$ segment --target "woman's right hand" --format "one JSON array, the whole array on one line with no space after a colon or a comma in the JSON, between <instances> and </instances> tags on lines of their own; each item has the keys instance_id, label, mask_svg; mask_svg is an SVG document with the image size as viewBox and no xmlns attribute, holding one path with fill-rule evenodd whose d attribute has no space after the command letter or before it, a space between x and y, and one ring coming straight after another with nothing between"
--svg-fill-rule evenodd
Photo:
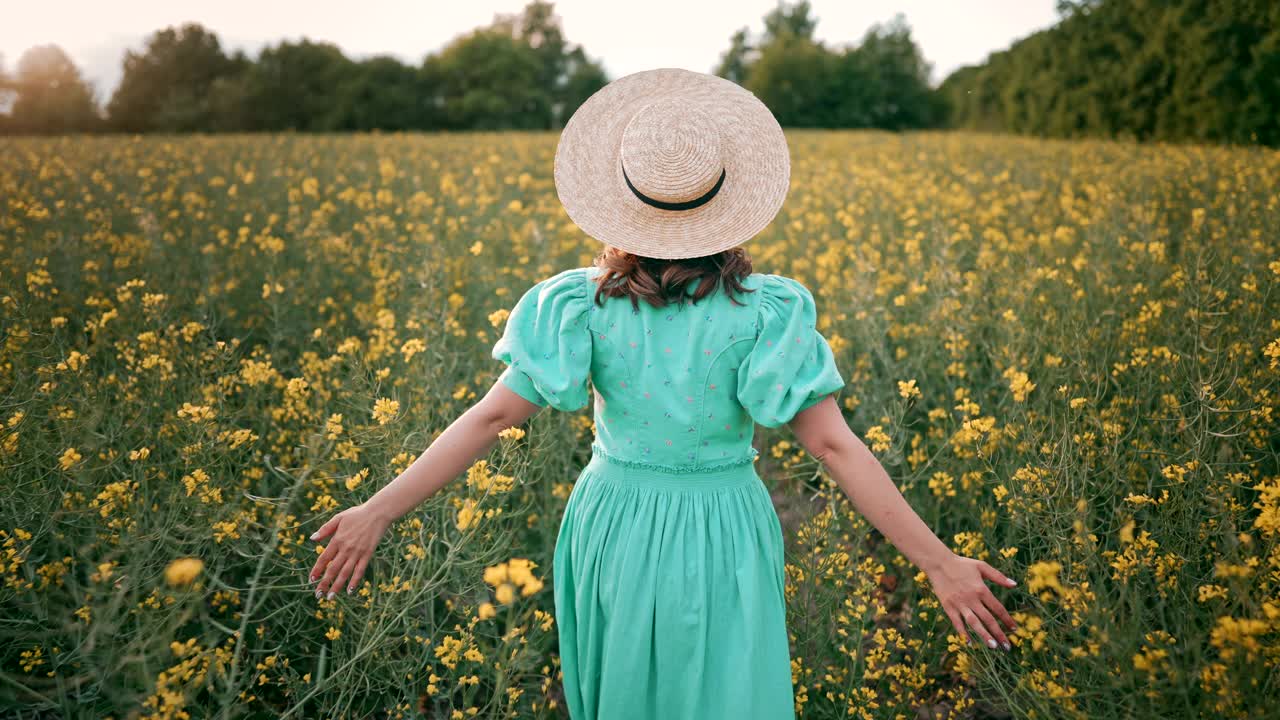
<instances>
[{"instance_id":1,"label":"woman's right hand","mask_svg":"<svg viewBox=\"0 0 1280 720\"><path fill-rule=\"evenodd\" d=\"M1008 638L1000 627L997 618L1005 624L1009 631L1016 631L1016 624L1007 611L986 585L985 580L999 582L1009 587L1015 586L1016 582L981 560L954 554L926 573L933 589L958 633L968 642L969 638L966 623L992 648L1003 646L1006 651L1010 649Z\"/></svg>"},{"instance_id":2,"label":"woman's right hand","mask_svg":"<svg viewBox=\"0 0 1280 720\"><path fill-rule=\"evenodd\" d=\"M310 582L318 582L316 591L317 599L327 592L331 600L345 583L349 595L359 584L374 550L390 523L389 519L360 504L339 512L309 538L317 541L332 535L332 539L318 559L310 574Z\"/></svg>"}]
</instances>

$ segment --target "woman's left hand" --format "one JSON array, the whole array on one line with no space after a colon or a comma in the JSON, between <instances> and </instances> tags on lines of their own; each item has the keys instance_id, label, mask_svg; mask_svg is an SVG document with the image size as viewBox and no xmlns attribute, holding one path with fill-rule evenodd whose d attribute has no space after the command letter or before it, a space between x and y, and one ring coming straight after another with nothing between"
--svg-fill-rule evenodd
<instances>
[{"instance_id":1,"label":"woman's left hand","mask_svg":"<svg viewBox=\"0 0 1280 720\"><path fill-rule=\"evenodd\" d=\"M362 504L344 510L333 517L311 536L311 540L321 540L332 535L333 539L325 548L310 573L310 582L317 582L316 597L321 597L327 592L330 600L346 585L348 594L359 584L374 550L390 523L387 518L374 512Z\"/></svg>"},{"instance_id":2,"label":"woman's left hand","mask_svg":"<svg viewBox=\"0 0 1280 720\"><path fill-rule=\"evenodd\" d=\"M987 580L998 582L1010 588L1017 583L982 560L953 554L927 574L932 588L956 630L965 641L969 640L966 625L977 633L989 647L1010 649L1009 641L999 623L1003 622L1010 632L1016 630L1016 624L1011 616L986 585Z\"/></svg>"}]
</instances>

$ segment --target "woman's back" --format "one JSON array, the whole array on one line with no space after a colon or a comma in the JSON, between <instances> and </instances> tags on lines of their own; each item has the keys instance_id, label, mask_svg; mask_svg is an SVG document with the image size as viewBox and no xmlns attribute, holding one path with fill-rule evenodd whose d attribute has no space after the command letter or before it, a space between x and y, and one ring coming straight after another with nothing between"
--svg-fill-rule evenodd
<instances>
[{"instance_id":1,"label":"woman's back","mask_svg":"<svg viewBox=\"0 0 1280 720\"><path fill-rule=\"evenodd\" d=\"M756 453L751 446L755 423L773 427L789 421L796 413L844 386L828 344L815 328L816 311L811 294L801 283L782 276L754 273L741 281L747 292L730 297L722 286L698 301L673 302L659 309L640 299L636 308L627 297L603 297L599 306L594 301L599 267L568 269L535 285L519 300L492 355L512 365L502 376L510 387L530 400L565 410L581 409L592 398L596 430L595 449L616 459L669 469L698 470L750 462ZM587 379L595 392L588 396Z\"/></svg>"},{"instance_id":2,"label":"woman's back","mask_svg":"<svg viewBox=\"0 0 1280 720\"><path fill-rule=\"evenodd\" d=\"M536 284L518 300L492 356L509 364L499 381L531 402L573 412L593 401L596 433L590 462L583 468L566 505L552 562L566 701L575 719L685 717L713 718L793 718L789 649L785 628L784 549L780 523L752 462L754 423L777 426L844 386L827 341L815 330L816 308L808 289L787 277L754 273L742 280L747 291L732 298L720 287L703 299L659 307L623 296L594 300L599 267L569 269Z\"/></svg>"}]
</instances>

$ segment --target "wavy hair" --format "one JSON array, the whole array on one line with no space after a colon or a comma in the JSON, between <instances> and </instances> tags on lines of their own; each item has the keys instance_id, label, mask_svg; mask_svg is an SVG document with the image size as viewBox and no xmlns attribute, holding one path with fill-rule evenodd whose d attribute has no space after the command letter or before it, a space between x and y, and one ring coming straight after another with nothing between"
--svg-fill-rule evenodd
<instances>
[{"instance_id":1,"label":"wavy hair","mask_svg":"<svg viewBox=\"0 0 1280 720\"><path fill-rule=\"evenodd\" d=\"M682 305L690 300L695 303L723 285L733 303L744 305L734 297L735 293L754 292L742 285L742 280L753 272L752 260L740 245L712 255L683 259L659 259L636 255L607 244L592 263L603 270L596 279L597 287L594 298L597 305L602 304L602 297L629 297L634 309L638 309L640 298L657 308L664 307L674 300ZM695 282L698 286L691 297L688 293L688 288Z\"/></svg>"}]
</instances>

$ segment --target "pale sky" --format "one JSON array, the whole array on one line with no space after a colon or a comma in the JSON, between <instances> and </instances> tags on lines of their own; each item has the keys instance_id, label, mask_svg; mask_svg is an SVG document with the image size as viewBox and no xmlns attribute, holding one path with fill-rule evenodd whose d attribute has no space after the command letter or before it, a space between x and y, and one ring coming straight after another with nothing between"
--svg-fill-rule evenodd
<instances>
[{"instance_id":1,"label":"pale sky","mask_svg":"<svg viewBox=\"0 0 1280 720\"><path fill-rule=\"evenodd\" d=\"M285 39L333 42L354 59L385 52L415 66L455 36L491 22L495 13L519 13L527 0L366 0L338 3L319 0L228 0L197 2L190 0L36 0L11 4L0 27L0 55L7 71L13 71L22 52L35 44L56 43L69 53L104 102L118 83L125 49L140 49L150 32L189 21L199 22L217 34L225 50L242 49L253 58L262 47ZM554 5L569 42L582 45L589 57L602 62L611 79L655 67L677 67L711 73L735 30L746 25L754 35L763 29L762 17L777 4L774 0L725 0L717 2L682 0L607 1L603 0L558 0ZM932 63L934 84L958 67L981 62L988 54L1056 21L1055 0L810 0L818 38L830 47L858 43L871 24L888 22L896 12L902 12L927 60Z\"/></svg>"}]
</instances>

